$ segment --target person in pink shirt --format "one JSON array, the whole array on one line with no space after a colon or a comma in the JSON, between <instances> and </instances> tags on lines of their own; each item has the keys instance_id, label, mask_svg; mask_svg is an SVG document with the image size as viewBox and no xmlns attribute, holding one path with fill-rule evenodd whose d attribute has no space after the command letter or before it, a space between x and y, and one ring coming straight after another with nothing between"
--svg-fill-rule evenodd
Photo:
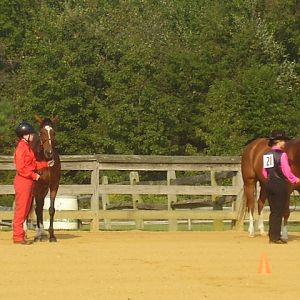
<instances>
[{"instance_id":1,"label":"person in pink shirt","mask_svg":"<svg viewBox=\"0 0 300 300\"><path fill-rule=\"evenodd\" d=\"M291 170L286 152L284 152L285 143L289 139L282 130L273 130L269 139L269 145L272 149L263 156L263 168L262 173L266 181L266 192L270 208L269 223L269 242L277 244L285 244L288 242L281 238L281 228L283 215L285 208L289 202L289 193L288 182L294 184L299 182L299 178L294 175Z\"/></svg>"}]
</instances>

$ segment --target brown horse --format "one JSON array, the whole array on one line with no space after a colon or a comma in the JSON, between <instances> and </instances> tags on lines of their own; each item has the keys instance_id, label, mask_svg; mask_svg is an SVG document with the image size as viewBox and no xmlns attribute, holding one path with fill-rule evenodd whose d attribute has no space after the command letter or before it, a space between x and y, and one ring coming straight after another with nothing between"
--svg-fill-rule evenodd
<instances>
[{"instance_id":1,"label":"brown horse","mask_svg":"<svg viewBox=\"0 0 300 300\"><path fill-rule=\"evenodd\" d=\"M263 161L263 155L270 150L267 139L263 138L260 138L253 141L247 145L243 152L241 160L241 168L244 185L244 194L246 198L246 204L249 215L249 236L253 237L255 232L254 225L254 217L255 199L257 183L258 181L260 184L260 193L258 199L258 222L257 227L262 235L265 234L264 230L263 217L262 212L267 196L266 198L265 185L264 187L265 180L262 175ZM297 177L300 177L300 139L294 139L286 142L285 150L288 156L292 171ZM282 231L282 238L288 240L287 223L290 213L289 202L284 214L284 221ZM297 185L290 185L290 193L294 190L300 191L300 187L298 183Z\"/></svg>"},{"instance_id":2,"label":"brown horse","mask_svg":"<svg viewBox=\"0 0 300 300\"><path fill-rule=\"evenodd\" d=\"M37 218L37 223L35 241L40 241L48 235L44 232L43 221L43 215L44 199L50 189L50 206L49 210L50 220L49 230L48 228L50 242L55 242L56 238L54 232L53 224L55 211L55 200L59 186L61 167L60 159L58 153L55 148L55 134L54 125L58 122L58 118L56 117L52 119L44 119L39 116L35 116L40 126L39 135L36 143L36 147L32 147L38 160L54 161L54 165L52 167L39 170L40 178L35 184L34 191L35 205L35 210Z\"/></svg>"}]
</instances>

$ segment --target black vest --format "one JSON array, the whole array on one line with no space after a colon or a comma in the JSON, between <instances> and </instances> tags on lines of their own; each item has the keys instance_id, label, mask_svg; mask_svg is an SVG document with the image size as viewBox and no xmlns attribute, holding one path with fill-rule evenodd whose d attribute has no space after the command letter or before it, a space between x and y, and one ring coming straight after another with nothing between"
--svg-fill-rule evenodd
<instances>
[{"instance_id":1,"label":"black vest","mask_svg":"<svg viewBox=\"0 0 300 300\"><path fill-rule=\"evenodd\" d=\"M274 160L274 167L268 168L266 168L267 173L268 175L268 179L271 180L280 178L281 179L286 179L286 178L282 172L281 168L281 164L280 162L283 151L279 150L275 149L277 150L272 150L265 154L269 155L272 154L273 154Z\"/></svg>"}]
</instances>

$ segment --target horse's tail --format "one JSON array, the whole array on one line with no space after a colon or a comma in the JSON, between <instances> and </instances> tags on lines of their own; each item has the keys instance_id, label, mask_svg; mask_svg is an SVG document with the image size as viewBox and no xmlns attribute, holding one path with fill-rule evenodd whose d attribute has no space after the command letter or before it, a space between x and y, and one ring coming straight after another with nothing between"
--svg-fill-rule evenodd
<instances>
[{"instance_id":1,"label":"horse's tail","mask_svg":"<svg viewBox=\"0 0 300 300\"><path fill-rule=\"evenodd\" d=\"M244 191L244 189L243 187L237 196L237 202L236 200L237 206L236 205L237 214L237 218L235 223L235 227L237 231L238 230L242 231L243 229L245 214L246 214L247 202L246 195Z\"/></svg>"}]
</instances>

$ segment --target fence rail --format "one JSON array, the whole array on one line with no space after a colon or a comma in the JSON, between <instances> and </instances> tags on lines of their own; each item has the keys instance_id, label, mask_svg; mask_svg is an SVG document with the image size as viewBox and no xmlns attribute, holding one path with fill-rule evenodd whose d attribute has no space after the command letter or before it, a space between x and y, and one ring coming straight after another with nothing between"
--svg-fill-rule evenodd
<instances>
[{"instance_id":1,"label":"fence rail","mask_svg":"<svg viewBox=\"0 0 300 300\"><path fill-rule=\"evenodd\" d=\"M168 156L145 156L123 155L91 155L87 156L76 155L72 156L61 156L62 166L62 171L78 170L91 171L90 184L59 185L58 195L91 195L90 209L75 211L56 211L55 219L78 219L91 220L91 230L99 230L99 220L104 220L105 227L109 229L113 220L135 220L137 228L143 228L143 220L169 220L169 230L177 230L177 220L213 220L216 228L221 228L224 220L231 220L234 227L239 230L241 223L235 222L240 219L244 204L242 200L242 182L240 170L240 157L216 157L198 156L194 157ZM234 196L235 200L230 210L212 210L206 211L202 209L173 209L172 204L176 203L180 195L194 195L209 196L213 201L222 196ZM177 171L210 172L210 184L200 185L176 184ZM139 210L136 204L142 202L141 195L167 195L167 209L161 210ZM131 195L133 210L108 210L111 195ZM148 172L158 171L165 172L165 183L151 185L140 182L139 171ZM111 184L109 177L103 175L104 171L129 171L130 184ZM0 156L0 171L10 171L15 169L12 156ZM232 175L230 184L218 185L216 174L229 171ZM14 190L12 185L3 184L0 177L0 195L14 194ZM12 211L0 211L0 220L12 220Z\"/></svg>"}]
</instances>

